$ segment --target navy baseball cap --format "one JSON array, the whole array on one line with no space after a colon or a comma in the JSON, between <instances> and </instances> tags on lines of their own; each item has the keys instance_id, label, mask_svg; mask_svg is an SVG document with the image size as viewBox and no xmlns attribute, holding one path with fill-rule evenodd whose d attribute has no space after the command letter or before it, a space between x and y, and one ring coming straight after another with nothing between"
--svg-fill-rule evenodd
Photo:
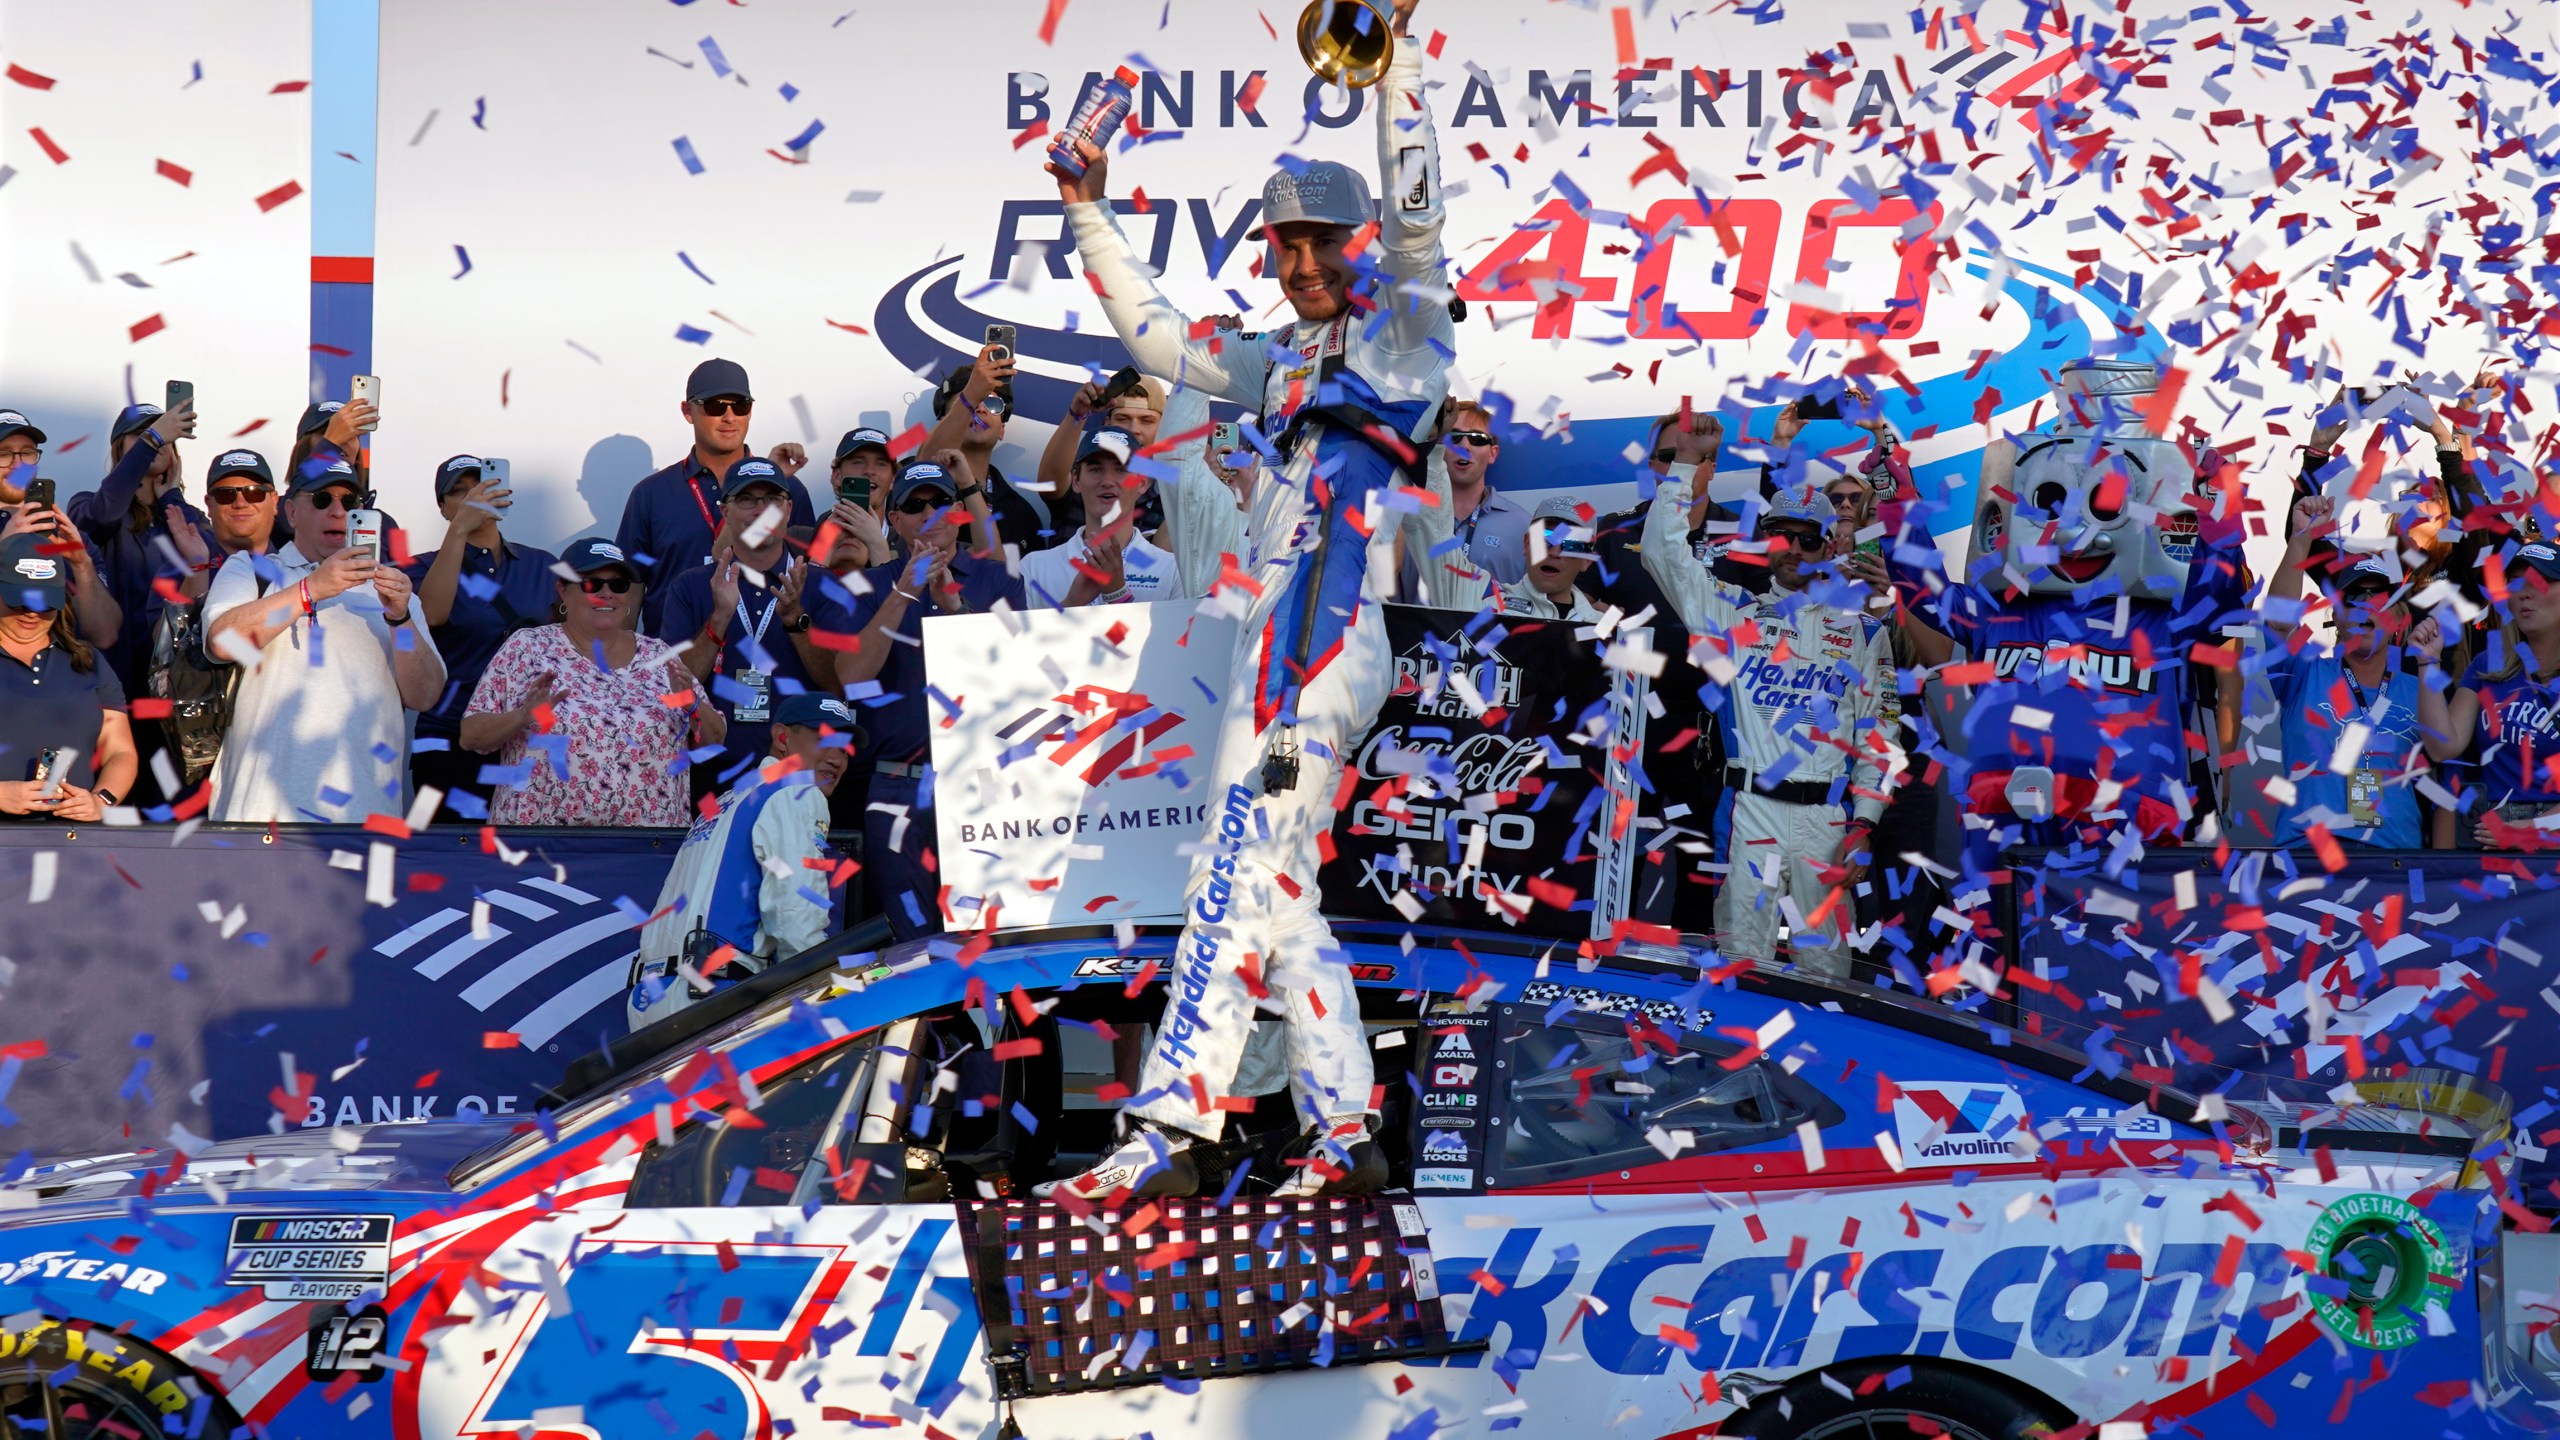
<instances>
[{"instance_id":1,"label":"navy baseball cap","mask_svg":"<svg viewBox=\"0 0 2560 1440\"><path fill-rule=\"evenodd\" d=\"M696 402L716 396L732 396L753 401L747 374L743 366L724 358L715 358L702 362L693 369L688 378L686 400Z\"/></svg>"},{"instance_id":2,"label":"navy baseball cap","mask_svg":"<svg viewBox=\"0 0 2560 1440\"><path fill-rule=\"evenodd\" d=\"M231 477L250 476L272 488L274 481L267 461L256 451L244 449L226 450L215 458L208 470L206 482L209 488Z\"/></svg>"},{"instance_id":3,"label":"navy baseball cap","mask_svg":"<svg viewBox=\"0 0 2560 1440\"><path fill-rule=\"evenodd\" d=\"M467 480L476 478L482 473L482 462L478 456L464 454L451 457L440 464L436 473L433 491L435 499L440 502L455 488Z\"/></svg>"},{"instance_id":4,"label":"navy baseball cap","mask_svg":"<svg viewBox=\"0 0 2560 1440\"><path fill-rule=\"evenodd\" d=\"M314 434L324 429L339 410L343 408L345 402L337 400L313 402L306 407L297 424L297 436Z\"/></svg>"},{"instance_id":5,"label":"navy baseball cap","mask_svg":"<svg viewBox=\"0 0 2560 1440\"><path fill-rule=\"evenodd\" d=\"M823 727L849 733L858 730L857 721L850 707L842 699L821 692L805 690L799 693L778 698L773 709L773 723L781 726Z\"/></svg>"},{"instance_id":6,"label":"navy baseball cap","mask_svg":"<svg viewBox=\"0 0 2560 1440\"><path fill-rule=\"evenodd\" d=\"M2336 590L2343 596L2370 589L2392 590L2400 583L2388 561L2379 556L2368 556L2349 567L2340 575L2336 583Z\"/></svg>"},{"instance_id":7,"label":"navy baseball cap","mask_svg":"<svg viewBox=\"0 0 2560 1440\"><path fill-rule=\"evenodd\" d=\"M47 436L22 413L12 409L0 408L0 439L19 433L27 433L40 445L47 443Z\"/></svg>"},{"instance_id":8,"label":"navy baseball cap","mask_svg":"<svg viewBox=\"0 0 2560 1440\"><path fill-rule=\"evenodd\" d=\"M2550 580L2560 580L2560 549L2556 549L2550 542L2537 540L2522 547L2516 554L2516 562L2528 567Z\"/></svg>"},{"instance_id":9,"label":"navy baseball cap","mask_svg":"<svg viewBox=\"0 0 2560 1440\"><path fill-rule=\"evenodd\" d=\"M725 501L754 484L771 484L786 500L790 493L787 477L772 461L752 456L746 456L733 463L724 476L719 497Z\"/></svg>"},{"instance_id":10,"label":"navy baseball cap","mask_svg":"<svg viewBox=\"0 0 2560 1440\"><path fill-rule=\"evenodd\" d=\"M365 494L363 482L349 462L342 458L320 467L315 467L307 462L296 472L288 494L309 494L335 486L347 487L360 498Z\"/></svg>"},{"instance_id":11,"label":"navy baseball cap","mask_svg":"<svg viewBox=\"0 0 2560 1440\"><path fill-rule=\"evenodd\" d=\"M902 505L914 491L929 487L939 490L948 498L956 498L957 486L947 471L939 463L921 459L911 459L901 465L892 487L891 500L892 505Z\"/></svg>"},{"instance_id":12,"label":"navy baseball cap","mask_svg":"<svg viewBox=\"0 0 2560 1440\"><path fill-rule=\"evenodd\" d=\"M1125 469L1137 449L1134 439L1127 431L1114 427L1104 427L1082 438L1076 453L1074 465L1079 468L1090 458L1106 455L1116 459Z\"/></svg>"},{"instance_id":13,"label":"navy baseball cap","mask_svg":"<svg viewBox=\"0 0 2560 1440\"><path fill-rule=\"evenodd\" d=\"M890 455L890 439L884 432L872 427L858 427L845 433L835 450L834 460L840 461L863 449L878 449L885 456Z\"/></svg>"},{"instance_id":14,"label":"navy baseball cap","mask_svg":"<svg viewBox=\"0 0 2560 1440\"><path fill-rule=\"evenodd\" d=\"M147 427L164 413L161 406L145 403L124 406L111 428L110 444Z\"/></svg>"},{"instance_id":15,"label":"navy baseball cap","mask_svg":"<svg viewBox=\"0 0 2560 1440\"><path fill-rule=\"evenodd\" d=\"M619 545L607 539L590 537L573 542L562 552L561 563L574 573L583 576L618 567L638 578L639 571Z\"/></svg>"},{"instance_id":16,"label":"navy baseball cap","mask_svg":"<svg viewBox=\"0 0 2560 1440\"><path fill-rule=\"evenodd\" d=\"M30 532L0 540L0 598L21 610L49 612L63 608L67 601L67 566L61 558L43 553L48 537Z\"/></svg>"}]
</instances>

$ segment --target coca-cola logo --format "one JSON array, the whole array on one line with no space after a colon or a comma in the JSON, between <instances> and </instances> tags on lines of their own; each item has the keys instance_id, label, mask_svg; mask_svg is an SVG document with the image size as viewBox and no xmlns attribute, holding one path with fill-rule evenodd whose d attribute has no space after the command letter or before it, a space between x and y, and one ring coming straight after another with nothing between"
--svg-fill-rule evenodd
<instances>
[{"instance_id":1,"label":"coca-cola logo","mask_svg":"<svg viewBox=\"0 0 2560 1440\"><path fill-rule=\"evenodd\" d=\"M1455 739L1421 739L1408 743L1403 725L1382 725L1373 731L1362 747L1357 763L1364 780L1379 780L1402 774L1431 774L1440 788L1464 795L1491 794L1518 791L1524 777L1544 764L1548 753L1538 738L1514 738L1483 732Z\"/></svg>"}]
</instances>

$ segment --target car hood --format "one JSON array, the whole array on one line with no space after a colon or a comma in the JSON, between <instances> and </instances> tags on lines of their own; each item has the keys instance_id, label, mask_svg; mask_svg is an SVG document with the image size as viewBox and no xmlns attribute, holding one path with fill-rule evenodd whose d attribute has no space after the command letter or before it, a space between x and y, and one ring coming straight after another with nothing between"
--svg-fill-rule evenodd
<instances>
[{"instance_id":1,"label":"car hood","mask_svg":"<svg viewBox=\"0 0 2560 1440\"><path fill-rule=\"evenodd\" d=\"M512 1125L456 1121L338 1127L211 1143L182 1158L172 1152L133 1152L81 1158L42 1167L0 1189L0 1225L58 1218L62 1210L146 1195L153 1199L224 1202L234 1196L268 1197L274 1192L369 1192L450 1193L449 1174L461 1159L512 1134Z\"/></svg>"}]
</instances>

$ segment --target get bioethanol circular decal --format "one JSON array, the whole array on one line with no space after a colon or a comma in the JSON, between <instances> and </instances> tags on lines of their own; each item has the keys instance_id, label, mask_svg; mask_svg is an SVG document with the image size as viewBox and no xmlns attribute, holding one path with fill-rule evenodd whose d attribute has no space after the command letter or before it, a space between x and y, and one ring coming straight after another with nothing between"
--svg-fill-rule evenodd
<instances>
[{"instance_id":1,"label":"get bioethanol circular decal","mask_svg":"<svg viewBox=\"0 0 2560 1440\"><path fill-rule=\"evenodd\" d=\"M2350 1196L2329 1205L2307 1233L2306 1248L2319 1265L2311 1293L2312 1307L2332 1332L2353 1344L2381 1351L2406 1347L2421 1337L2432 1277L2446 1274L2450 1256L2442 1231L2413 1205L2397 1197L2369 1193Z\"/></svg>"}]
</instances>

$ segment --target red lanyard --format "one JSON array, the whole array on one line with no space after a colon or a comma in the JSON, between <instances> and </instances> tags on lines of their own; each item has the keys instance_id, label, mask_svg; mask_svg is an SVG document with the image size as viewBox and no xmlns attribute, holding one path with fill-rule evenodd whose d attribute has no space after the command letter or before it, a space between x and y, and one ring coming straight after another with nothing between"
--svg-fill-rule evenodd
<instances>
[{"instance_id":1,"label":"red lanyard","mask_svg":"<svg viewBox=\"0 0 2560 1440\"><path fill-rule=\"evenodd\" d=\"M694 499L706 525L713 532L715 539L719 528L710 506L703 498L693 475L695 460L689 451L685 460L685 471L683 479L690 497Z\"/></svg>"}]
</instances>

